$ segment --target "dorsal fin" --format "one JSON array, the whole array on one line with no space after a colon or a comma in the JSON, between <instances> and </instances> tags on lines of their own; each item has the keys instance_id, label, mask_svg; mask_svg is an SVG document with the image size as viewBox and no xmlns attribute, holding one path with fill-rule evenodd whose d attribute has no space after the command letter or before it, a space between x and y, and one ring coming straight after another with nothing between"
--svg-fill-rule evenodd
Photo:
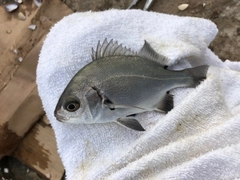
<instances>
[{"instance_id":1,"label":"dorsal fin","mask_svg":"<svg viewBox=\"0 0 240 180\"><path fill-rule=\"evenodd\" d=\"M92 47L92 60L98 60L98 59L110 56L119 56L123 55L127 56L136 55L135 51L134 53L130 48L123 47L121 43L119 46L117 41L113 42L111 39L109 43L105 37L104 43L103 41L102 45L99 40L97 45L96 52Z\"/></svg>"},{"instance_id":2,"label":"dorsal fin","mask_svg":"<svg viewBox=\"0 0 240 180\"><path fill-rule=\"evenodd\" d=\"M157 53L150 45L145 39L145 42L142 48L137 54L137 56L139 56L147 59L152 60L161 64L164 66L167 65L168 61L169 61L168 58L162 55Z\"/></svg>"}]
</instances>

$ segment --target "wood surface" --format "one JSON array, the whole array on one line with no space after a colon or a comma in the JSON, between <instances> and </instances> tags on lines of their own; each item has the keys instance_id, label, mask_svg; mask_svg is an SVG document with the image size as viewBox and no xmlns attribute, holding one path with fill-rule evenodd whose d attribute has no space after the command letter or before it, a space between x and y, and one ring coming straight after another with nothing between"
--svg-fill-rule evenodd
<instances>
[{"instance_id":1,"label":"wood surface","mask_svg":"<svg viewBox=\"0 0 240 180\"><path fill-rule=\"evenodd\" d=\"M3 136L0 136L0 142L1 146L0 151L0 158L6 155L10 155L14 150L18 144L20 139L25 135L28 131L39 119L39 117L43 116L44 114L42 107L41 101L38 95L37 88L35 81L36 77L36 69L38 57L42 43L43 42L39 42L28 54L25 59L25 60L14 74L7 86L1 91L0 96L1 101L0 106L0 130L0 134L5 134L5 136L10 138L3 138ZM11 138L7 135L7 134L11 134ZM16 138L14 138L14 133Z\"/></svg>"},{"instance_id":2,"label":"wood surface","mask_svg":"<svg viewBox=\"0 0 240 180\"><path fill-rule=\"evenodd\" d=\"M39 121L28 133L15 151L14 156L25 164L34 169L43 176L50 179L56 180L60 180L63 175L64 171L64 167L63 166L60 158L57 152L57 150L55 138L54 133L50 125L47 121L46 115L45 117L44 115L44 120Z\"/></svg>"},{"instance_id":3,"label":"wood surface","mask_svg":"<svg viewBox=\"0 0 240 180\"><path fill-rule=\"evenodd\" d=\"M67 7L61 0L45 0L39 8L34 5L33 1L24 1L15 12L10 13L5 10L4 6L0 6L0 17L1 15L0 25L0 76L0 159L6 155L13 155L24 163L28 165L46 177L50 177L55 180L61 179L64 169L57 152L55 136L49 122L44 114L40 98L38 94L36 82L36 70L39 53L46 35L54 24L65 16L71 14L72 10ZM26 17L26 21L17 20L17 14L22 11ZM32 24L36 24L37 28L33 31L27 27ZM24 58L22 62L18 61L20 57ZM17 49L17 53L13 52ZM43 116L43 120L39 121Z\"/></svg>"}]
</instances>

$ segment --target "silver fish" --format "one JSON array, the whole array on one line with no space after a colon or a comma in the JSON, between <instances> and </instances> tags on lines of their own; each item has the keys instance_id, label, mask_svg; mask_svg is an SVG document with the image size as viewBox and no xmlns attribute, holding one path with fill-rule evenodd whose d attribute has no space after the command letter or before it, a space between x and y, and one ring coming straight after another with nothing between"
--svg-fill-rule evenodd
<instances>
[{"instance_id":1,"label":"silver fish","mask_svg":"<svg viewBox=\"0 0 240 180\"><path fill-rule=\"evenodd\" d=\"M166 66L168 59L154 51L146 40L141 50L137 53L132 51L112 40L109 43L106 38L103 43L98 42L96 51L92 50L92 57L93 61L79 70L69 83L62 94L57 104L54 114L58 121L70 123L81 123L85 124L98 123L115 122L132 129L140 131L144 131L144 129L138 121L132 115L139 113L150 111L157 111L165 114L173 108L173 96L168 92L173 89L180 87L196 87L205 77L209 66L203 66L177 71L168 70Z\"/></svg>"}]
</instances>

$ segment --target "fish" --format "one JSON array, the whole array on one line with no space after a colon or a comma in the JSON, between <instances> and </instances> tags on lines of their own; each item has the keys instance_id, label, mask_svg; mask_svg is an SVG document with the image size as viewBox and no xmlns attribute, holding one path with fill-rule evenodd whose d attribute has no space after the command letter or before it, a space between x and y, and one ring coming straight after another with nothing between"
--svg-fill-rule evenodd
<instances>
[{"instance_id":1,"label":"fish","mask_svg":"<svg viewBox=\"0 0 240 180\"><path fill-rule=\"evenodd\" d=\"M154 111L162 113L167 113L172 110L174 106L173 101L173 95L169 92L175 88L186 87L195 87L201 83L206 77L209 66L205 65L177 71L169 70L167 66L169 59L162 55L157 53L145 39L144 44L138 52L135 52L112 39L108 42L106 38L102 44L99 40L95 51L92 47L92 61L78 71L70 81L64 90L57 103L54 114L58 121L67 123L82 124L104 123L115 122L123 126L134 130L141 131L145 130L134 115L145 112Z\"/></svg>"}]
</instances>

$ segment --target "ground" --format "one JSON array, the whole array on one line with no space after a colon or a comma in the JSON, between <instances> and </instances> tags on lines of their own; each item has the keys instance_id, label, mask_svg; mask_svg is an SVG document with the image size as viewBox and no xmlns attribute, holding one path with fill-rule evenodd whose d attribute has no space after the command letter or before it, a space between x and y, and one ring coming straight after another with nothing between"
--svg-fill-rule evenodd
<instances>
[{"instance_id":1,"label":"ground","mask_svg":"<svg viewBox=\"0 0 240 180\"><path fill-rule=\"evenodd\" d=\"M223 61L227 59L234 61L240 61L240 51L238 50L240 46L240 0L179 0L175 1L167 0L155 0L152 4L149 10L152 11L183 16L188 16L199 17L209 19L213 21L217 26L219 30L218 34L210 46L214 53L220 57ZM101 10L105 10L111 8L126 9L132 1L130 0L84 0L80 1L72 0L65 0L65 3L73 10L83 12L81 11L91 10L96 11ZM189 4L189 7L183 11L179 11L178 6L184 3ZM140 9L144 6L145 0L140 0L134 8Z\"/></svg>"},{"instance_id":2,"label":"ground","mask_svg":"<svg viewBox=\"0 0 240 180\"><path fill-rule=\"evenodd\" d=\"M228 59L232 61L240 61L240 53L239 49L240 45L240 0L179 0L175 1L165 0L155 0L149 10L162 13L173 14L181 16L187 16L200 17L212 20L217 26L219 30L219 32L217 36L211 44L210 49L224 61ZM28 179L35 180L44 178L39 176L29 168L23 165L18 161L10 157L4 157L0 162L0 177L3 179L14 179L19 180L23 179L26 180ZM128 7L131 2L131 0L73 0L66 0L62 2L67 4L73 11L79 11L81 12L90 10L95 11L110 9L110 8L125 9ZM189 7L183 11L178 10L178 6L183 3L189 4ZM145 2L142 0L135 6L132 8L142 8ZM4 6L6 3L6 1L0 0L0 5ZM23 4L25 1L23 0Z\"/></svg>"}]
</instances>

